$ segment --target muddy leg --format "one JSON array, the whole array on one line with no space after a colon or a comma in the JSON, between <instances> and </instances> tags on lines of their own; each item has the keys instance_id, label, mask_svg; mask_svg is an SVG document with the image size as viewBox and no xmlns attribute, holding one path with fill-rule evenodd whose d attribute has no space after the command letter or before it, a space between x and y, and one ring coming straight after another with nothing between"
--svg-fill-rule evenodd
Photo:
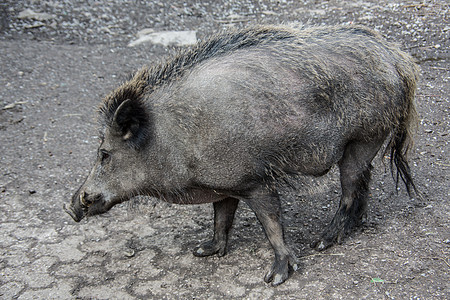
<instances>
[{"instance_id":1,"label":"muddy leg","mask_svg":"<svg viewBox=\"0 0 450 300\"><path fill-rule=\"evenodd\" d=\"M214 234L213 239L209 241L205 241L195 248L193 254L201 257L205 256L209 256L217 253L220 257L221 256L225 255L226 251L229 230L231 229L234 217L235 212L237 208L239 200L234 198L227 198L221 201L213 203L214 209Z\"/></svg>"},{"instance_id":2,"label":"muddy leg","mask_svg":"<svg viewBox=\"0 0 450 300\"><path fill-rule=\"evenodd\" d=\"M289 248L285 245L282 225L281 224L281 214L280 201L278 195L265 192L266 194L262 193L256 196L255 198L247 199L247 203L254 212L263 226L267 237L274 251L275 256L275 260L269 272L266 274L264 279L267 283L272 282L273 287L282 283L289 277L289 267L291 267L295 272L298 268L297 260Z\"/></svg>"},{"instance_id":3,"label":"muddy leg","mask_svg":"<svg viewBox=\"0 0 450 300\"><path fill-rule=\"evenodd\" d=\"M335 243L341 243L343 238L347 235L352 232L354 228L360 226L367 207L367 201L368 187L371 175L370 173L372 168L370 163L378 151L382 144L382 139L370 143L354 142L347 144L343 157L339 163L342 194L339 207L331 223L325 230L321 237L313 246L317 250L321 251L331 246Z\"/></svg>"}]
</instances>

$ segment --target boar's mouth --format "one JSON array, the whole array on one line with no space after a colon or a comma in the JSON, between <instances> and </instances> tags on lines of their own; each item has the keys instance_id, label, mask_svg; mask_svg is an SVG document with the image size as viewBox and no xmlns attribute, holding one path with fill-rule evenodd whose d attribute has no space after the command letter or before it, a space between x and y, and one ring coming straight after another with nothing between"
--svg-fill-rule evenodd
<instances>
[{"instance_id":1,"label":"boar's mouth","mask_svg":"<svg viewBox=\"0 0 450 300\"><path fill-rule=\"evenodd\" d=\"M85 217L97 215L102 214L110 210L114 206L119 203L123 202L126 199L121 197L116 197L109 201L105 201L102 195L97 195L93 197L85 198L88 196L83 192L79 193L77 192L74 196L71 204L63 207L66 213L70 215L75 222L79 222Z\"/></svg>"},{"instance_id":2,"label":"boar's mouth","mask_svg":"<svg viewBox=\"0 0 450 300\"><path fill-rule=\"evenodd\" d=\"M102 212L106 211L103 199L104 198L100 195L93 197L88 196L84 191L77 191L73 197L70 205L65 205L64 208L65 212L69 214L75 222L79 222L86 216L102 213Z\"/></svg>"}]
</instances>

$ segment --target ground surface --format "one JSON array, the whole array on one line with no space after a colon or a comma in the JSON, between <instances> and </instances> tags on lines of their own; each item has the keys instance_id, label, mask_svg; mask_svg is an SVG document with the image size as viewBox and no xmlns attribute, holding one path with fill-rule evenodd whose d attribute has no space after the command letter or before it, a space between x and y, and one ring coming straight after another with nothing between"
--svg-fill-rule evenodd
<instances>
[{"instance_id":1,"label":"ground surface","mask_svg":"<svg viewBox=\"0 0 450 300\"><path fill-rule=\"evenodd\" d=\"M0 5L0 233L0 299L149 299L208 299L237 298L268 299L450 299L449 129L450 89L449 61L450 31L448 1L325 1L211 1L209 5L196 1L103 1L3 1ZM256 23L276 23L296 20L311 24L364 24L376 29L414 55L422 69L417 101L420 121L416 143L410 157L417 184L424 194L424 200L408 198L403 188L396 194L394 185L380 158L375 164L367 223L343 243L318 254L308 247L331 219L338 204L339 187L335 170L320 183L321 188L302 193L285 189L283 200L287 242L300 258L301 268L284 284L274 289L261 280L272 260L272 252L255 217L245 205L240 205L228 254L224 257L195 258L191 253L192 247L212 234L212 210L210 206L174 206L151 199L141 199L137 205L116 207L109 214L76 224L61 209L81 182L91 165L97 147L96 126L94 108L100 99L137 67L161 58L167 51L164 47L145 44L130 49L127 45L137 31L147 27L162 30L197 30L200 38L219 29ZM19 13L26 9L51 15L39 20L18 18Z\"/></svg>"}]
</instances>

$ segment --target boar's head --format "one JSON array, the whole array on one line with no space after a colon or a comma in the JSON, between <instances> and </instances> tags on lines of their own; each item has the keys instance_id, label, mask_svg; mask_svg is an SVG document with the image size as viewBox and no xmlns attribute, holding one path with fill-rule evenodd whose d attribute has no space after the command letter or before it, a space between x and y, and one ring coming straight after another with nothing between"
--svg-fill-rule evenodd
<instances>
[{"instance_id":1,"label":"boar's head","mask_svg":"<svg viewBox=\"0 0 450 300\"><path fill-rule=\"evenodd\" d=\"M64 207L66 211L75 221L79 222L83 217L100 214L110 210L113 206L126 200L133 196L141 193L146 181L146 174L145 170L148 160L144 155L143 150L148 143L150 133L149 111L143 101L138 98L125 99L117 96L112 99L106 99L100 108L101 133L100 131L101 144L98 149L95 163L90 173L83 184L74 195L70 204Z\"/></svg>"}]
</instances>

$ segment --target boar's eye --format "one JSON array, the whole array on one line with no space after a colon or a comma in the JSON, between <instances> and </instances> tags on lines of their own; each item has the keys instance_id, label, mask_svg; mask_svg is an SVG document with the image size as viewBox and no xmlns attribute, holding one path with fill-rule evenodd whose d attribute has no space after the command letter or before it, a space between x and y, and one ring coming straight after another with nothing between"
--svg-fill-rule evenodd
<instances>
[{"instance_id":1,"label":"boar's eye","mask_svg":"<svg viewBox=\"0 0 450 300\"><path fill-rule=\"evenodd\" d=\"M99 156L102 163L103 163L109 160L111 155L110 154L109 152L103 149L100 149L99 152Z\"/></svg>"}]
</instances>

